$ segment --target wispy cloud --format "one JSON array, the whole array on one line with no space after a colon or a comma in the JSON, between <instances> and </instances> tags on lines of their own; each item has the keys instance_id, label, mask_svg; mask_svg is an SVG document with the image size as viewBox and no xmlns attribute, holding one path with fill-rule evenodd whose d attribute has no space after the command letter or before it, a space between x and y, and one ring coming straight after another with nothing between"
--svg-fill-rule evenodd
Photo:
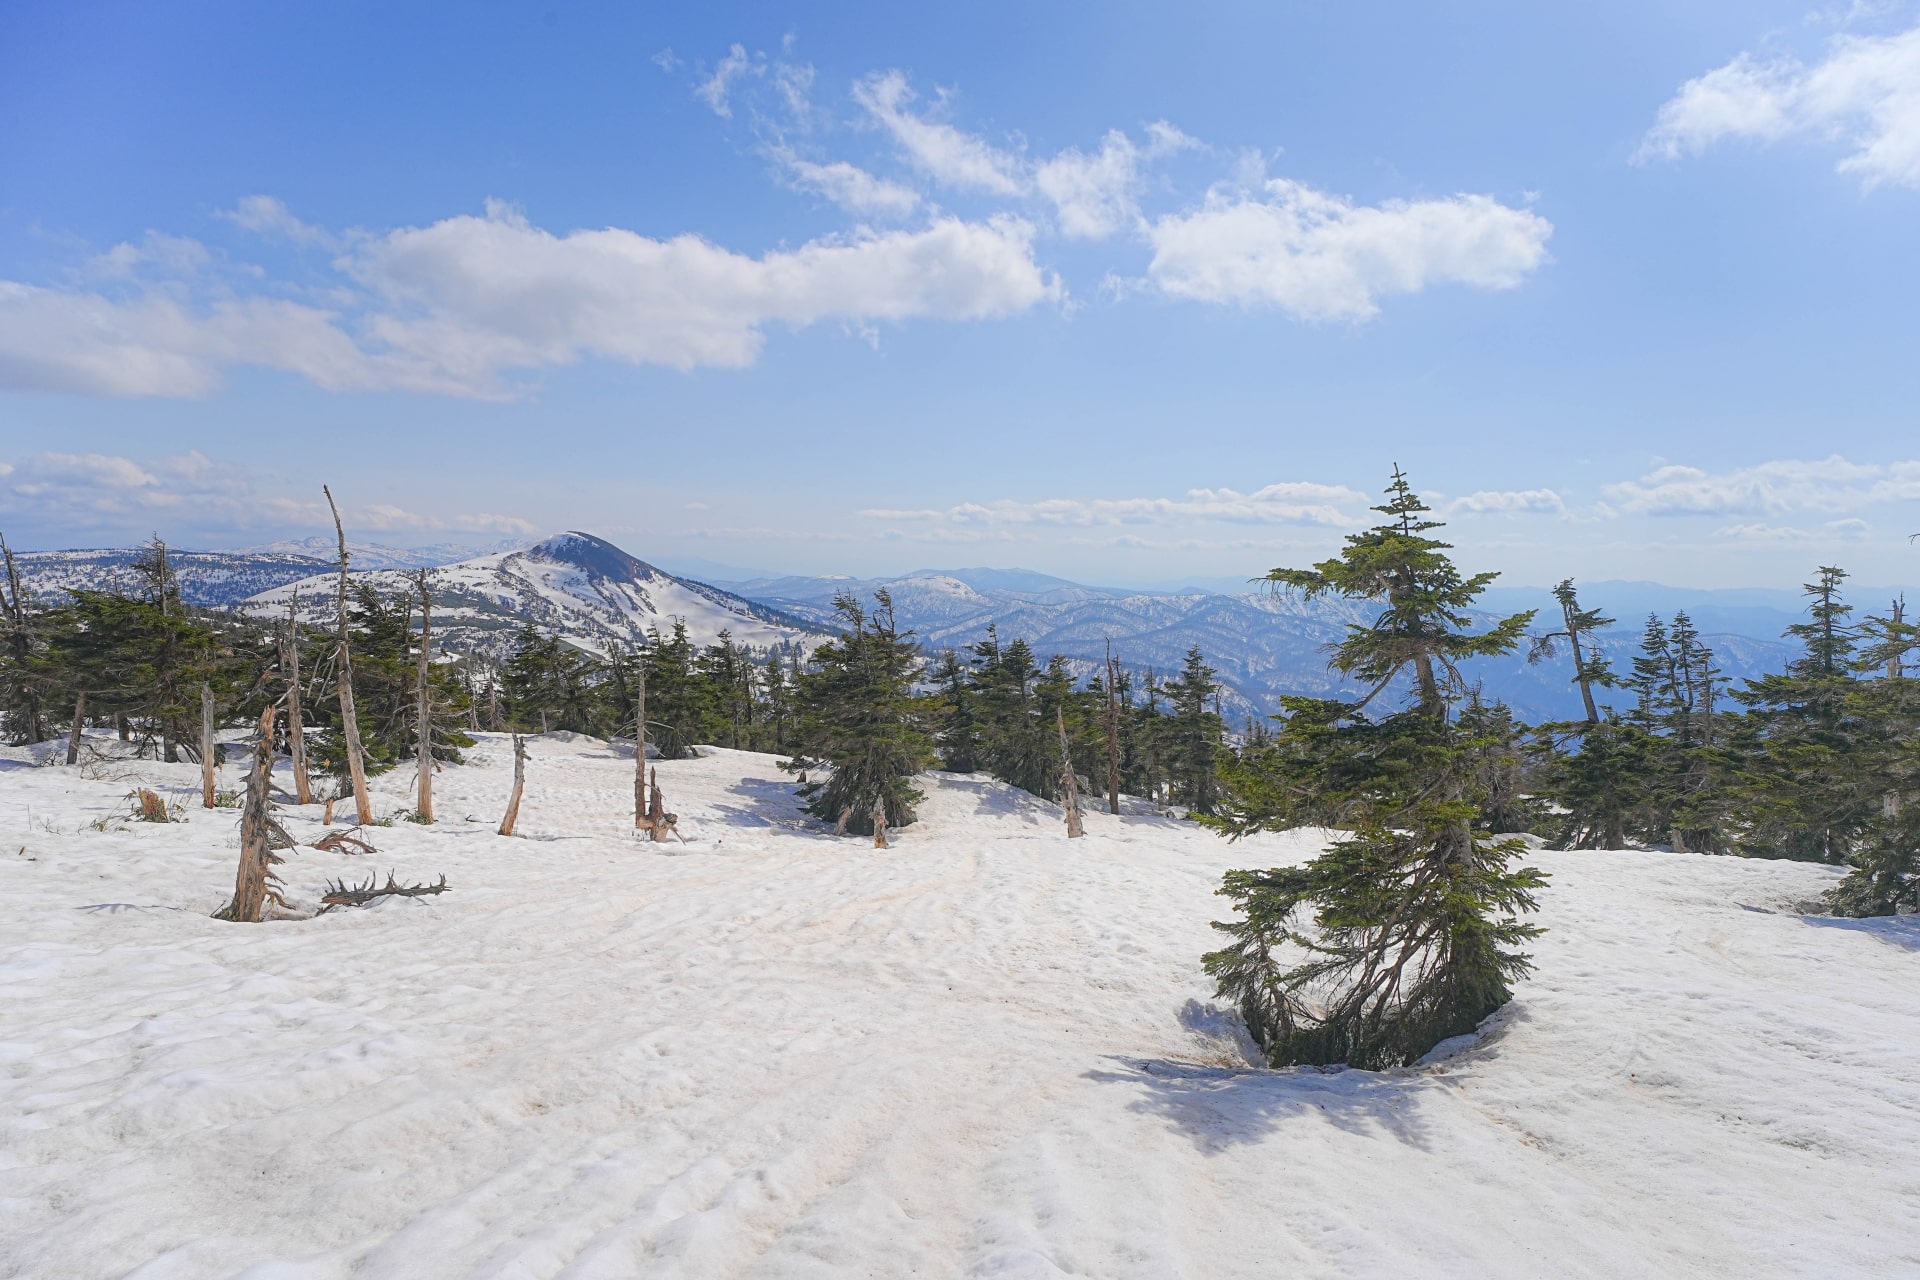
<instances>
[{"instance_id":1,"label":"wispy cloud","mask_svg":"<svg viewBox=\"0 0 1920 1280\"><path fill-rule=\"evenodd\" d=\"M294 496L280 483L264 483L245 466L215 460L198 451L136 459L118 455L45 451L0 462L0 508L14 521L74 532L142 532L185 524L200 532L210 529L244 530L331 529L331 513L317 492ZM523 535L534 533L534 525L520 517L484 512L426 514L389 504L347 505L346 517L352 527L377 531L446 531Z\"/></svg>"},{"instance_id":2,"label":"wispy cloud","mask_svg":"<svg viewBox=\"0 0 1920 1280\"><path fill-rule=\"evenodd\" d=\"M1295 524L1347 528L1363 524L1357 510L1366 504L1366 496L1348 487L1307 482L1281 482L1247 493L1228 488L1190 490L1183 498L1049 499L1034 501L1003 500L990 503L965 503L942 509L871 509L859 513L869 518L902 522L930 522L959 527L983 528L1025 525L1066 526L1120 525L1210 521L1268 524Z\"/></svg>"},{"instance_id":3,"label":"wispy cloud","mask_svg":"<svg viewBox=\"0 0 1920 1280\"><path fill-rule=\"evenodd\" d=\"M1445 502L1443 510L1448 514L1509 514L1526 513L1564 515L1568 513L1568 506L1562 495L1549 487L1523 490L1497 491L1483 490Z\"/></svg>"},{"instance_id":4,"label":"wispy cloud","mask_svg":"<svg viewBox=\"0 0 1920 1280\"><path fill-rule=\"evenodd\" d=\"M1773 516L1800 511L1845 512L1876 503L1920 499L1920 460L1861 465L1835 454L1819 461L1778 460L1717 472L1681 465L1664 465L1637 479L1605 486L1604 492L1614 506L1627 513L1655 515L1750 515Z\"/></svg>"},{"instance_id":5,"label":"wispy cloud","mask_svg":"<svg viewBox=\"0 0 1920 1280\"><path fill-rule=\"evenodd\" d=\"M1728 138L1770 143L1797 136L1837 141L1849 149L1837 168L1859 175L1868 188L1884 183L1920 187L1920 26L1902 33L1881 36L1837 35L1824 58L1810 67L1791 57L1763 59L1744 52L1726 64L1685 83L1661 109L1635 156L1636 161L1696 154Z\"/></svg>"}]
</instances>

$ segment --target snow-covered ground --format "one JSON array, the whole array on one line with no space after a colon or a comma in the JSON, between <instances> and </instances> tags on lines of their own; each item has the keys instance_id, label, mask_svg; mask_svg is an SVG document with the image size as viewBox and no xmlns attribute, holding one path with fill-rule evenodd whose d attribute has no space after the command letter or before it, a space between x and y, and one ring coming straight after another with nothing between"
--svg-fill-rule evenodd
<instances>
[{"instance_id":1,"label":"snow-covered ground","mask_svg":"<svg viewBox=\"0 0 1920 1280\"><path fill-rule=\"evenodd\" d=\"M629 836L631 756L593 740L534 739L520 839L496 837L510 754L492 737L439 779L440 826L374 828L375 858L297 851L282 869L293 898L311 903L327 879L393 868L403 881L447 876L452 893L305 920L238 926L209 919L233 887L236 813L199 810L192 766L28 767L17 750L0 772L0 1276L184 1278L785 1276L1212 1277L1307 1275L1913 1275L1920 1272L1920 919L1852 924L1794 914L1834 873L1817 867L1647 853L1535 855L1552 877L1534 975L1478 1042L1423 1067L1385 1074L1251 1069L1199 970L1221 869L1303 857L1304 835L1230 844L1167 818L1088 816L1089 838L1068 843L1053 808L979 779L938 776L919 823L886 852L805 825L772 758L723 751L658 769L688 843L644 846ZM93 830L138 780L164 783L189 802L185 824ZM376 782L382 812L402 809L406 776ZM296 838L318 836L318 809L287 811Z\"/></svg>"}]
</instances>

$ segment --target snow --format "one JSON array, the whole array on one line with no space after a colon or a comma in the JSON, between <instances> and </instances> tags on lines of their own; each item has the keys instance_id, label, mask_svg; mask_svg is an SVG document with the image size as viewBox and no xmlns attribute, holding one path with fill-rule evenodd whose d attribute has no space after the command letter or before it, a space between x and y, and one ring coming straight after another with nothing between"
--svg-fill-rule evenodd
<instances>
[{"instance_id":1,"label":"snow","mask_svg":"<svg viewBox=\"0 0 1920 1280\"><path fill-rule=\"evenodd\" d=\"M445 896L253 926L208 919L233 886L236 814L195 808L197 769L151 763L32 768L16 749L0 770L0 1276L284 1279L422 1277L1562 1275L1913 1275L1920 1259L1920 920L1841 922L1794 913L1833 879L1827 868L1655 853L1530 854L1550 874L1535 974L1485 1029L1397 1073L1255 1070L1199 969L1221 870L1307 856L1306 833L1230 845L1190 825L1144 813L1088 816L1089 838L1066 842L1055 808L979 778L934 774L922 820L885 852L803 822L771 757L721 751L657 767L688 843L646 846L630 836L631 752L586 738L532 740L521 840L494 836L511 764L504 740L491 737L436 782L440 826L372 828L377 857L291 852L282 873L297 904L337 876L449 877ZM93 830L139 782L187 800L187 823ZM380 812L405 808L405 770L375 780ZM285 811L297 838L318 837L318 807Z\"/></svg>"}]
</instances>

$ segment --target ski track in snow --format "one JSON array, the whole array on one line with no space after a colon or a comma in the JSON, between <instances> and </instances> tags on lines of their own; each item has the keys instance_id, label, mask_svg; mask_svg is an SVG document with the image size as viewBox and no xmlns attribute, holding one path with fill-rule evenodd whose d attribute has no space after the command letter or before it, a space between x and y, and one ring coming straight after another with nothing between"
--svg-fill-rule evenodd
<instances>
[{"instance_id":1,"label":"ski track in snow","mask_svg":"<svg viewBox=\"0 0 1920 1280\"><path fill-rule=\"evenodd\" d=\"M1282 1275L1915 1275L1920 1258L1920 921L1836 922L1794 914L1835 876L1825 867L1649 853L1533 855L1550 874L1535 974L1475 1042L1422 1067L1383 1074L1249 1069L1199 967L1222 869L1296 860L1316 846L1303 832L1229 844L1185 822L1090 813L1088 839L1066 842L1054 807L977 778L934 775L921 821L884 852L805 823L771 757L721 751L657 767L688 844L641 845L630 836L631 749L557 735L532 741L521 840L496 837L511 752L493 735L436 781L440 826L376 828L371 859L295 850L281 871L296 902L338 875L450 880L444 896L246 927L208 919L232 890L237 814L198 809L195 767L124 763L102 778L0 758L0 1276L285 1279L426 1277L1262 1277ZM186 824L91 831L138 780L163 783L189 804ZM375 780L380 812L405 808L410 770ZM318 837L318 808L285 811L295 838Z\"/></svg>"}]
</instances>

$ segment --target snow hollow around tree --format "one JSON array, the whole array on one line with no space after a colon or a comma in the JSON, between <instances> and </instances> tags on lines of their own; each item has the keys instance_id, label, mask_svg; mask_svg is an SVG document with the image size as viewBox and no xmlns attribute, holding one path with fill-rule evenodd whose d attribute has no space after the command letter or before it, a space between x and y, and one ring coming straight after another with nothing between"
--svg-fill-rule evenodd
<instances>
[{"instance_id":1,"label":"snow hollow around tree","mask_svg":"<svg viewBox=\"0 0 1920 1280\"><path fill-rule=\"evenodd\" d=\"M1795 914L1838 875L1813 865L1641 852L1529 854L1548 873L1534 973L1478 1036L1403 1072L1256 1070L1200 971L1222 870L1300 860L1319 847L1307 832L1228 842L1152 812L1086 814L1087 838L1066 841L1058 808L979 777L930 774L920 820L884 851L806 821L773 757L715 750L658 768L686 844L641 845L631 835L632 749L561 735L532 739L519 839L495 836L512 769L507 739L487 736L435 782L439 826L372 828L373 858L294 850L280 869L291 902L312 907L329 879L449 880L449 894L255 926L211 920L234 886L238 811L198 808L196 767L143 763L38 768L25 748L0 758L0 1276L390 1280L420 1277L1268 1277L1286 1275L1911 1275L1920 1269L1920 917L1847 922ZM106 824L138 784L188 803L180 825ZM375 780L378 811L403 812L410 769ZM296 840L318 838L318 806L282 811Z\"/></svg>"}]
</instances>

